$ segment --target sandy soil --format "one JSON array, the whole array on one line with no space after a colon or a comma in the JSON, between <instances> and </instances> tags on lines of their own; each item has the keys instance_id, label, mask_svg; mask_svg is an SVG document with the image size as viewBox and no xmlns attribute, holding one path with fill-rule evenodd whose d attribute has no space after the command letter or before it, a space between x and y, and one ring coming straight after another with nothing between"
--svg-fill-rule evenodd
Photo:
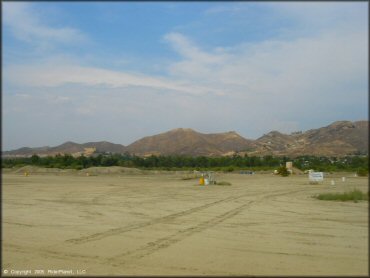
<instances>
[{"instance_id":1,"label":"sandy soil","mask_svg":"<svg viewBox=\"0 0 370 278\"><path fill-rule=\"evenodd\" d=\"M231 182L232 186L197 186L197 180L181 180L181 173L173 174L129 174L85 176L74 172L52 173L32 173L26 177L21 172L3 173L3 219L2 274L16 274L29 269L33 275L36 270L42 270L46 276L51 271L65 270L65 274L108 275L368 275L368 202L342 202L322 201L312 198L314 194L324 192L341 192L355 188L368 192L368 180L348 174L345 182L341 182L341 175L326 178L323 184L309 186L306 174L284 178L265 174L246 175L236 174L218 174L217 179ZM335 186L330 185L331 178L337 182Z\"/></svg>"}]
</instances>

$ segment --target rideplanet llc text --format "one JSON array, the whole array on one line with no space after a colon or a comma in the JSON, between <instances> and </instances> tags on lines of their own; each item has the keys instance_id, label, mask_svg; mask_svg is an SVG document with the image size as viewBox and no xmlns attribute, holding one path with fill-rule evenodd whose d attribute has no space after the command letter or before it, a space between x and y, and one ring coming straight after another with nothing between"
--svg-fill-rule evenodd
<instances>
[{"instance_id":1,"label":"rideplanet llc text","mask_svg":"<svg viewBox=\"0 0 370 278\"><path fill-rule=\"evenodd\" d=\"M86 270L77 270L55 269L49 270L51 269L45 270L16 270L12 269L8 270L6 268L3 272L4 275L19 275L23 276L32 275L82 275L86 274Z\"/></svg>"}]
</instances>

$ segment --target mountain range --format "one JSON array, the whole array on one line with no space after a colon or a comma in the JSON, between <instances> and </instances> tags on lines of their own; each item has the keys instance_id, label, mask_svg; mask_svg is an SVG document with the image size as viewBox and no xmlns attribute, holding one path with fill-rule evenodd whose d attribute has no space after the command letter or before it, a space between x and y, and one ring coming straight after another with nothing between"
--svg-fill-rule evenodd
<instances>
[{"instance_id":1,"label":"mountain range","mask_svg":"<svg viewBox=\"0 0 370 278\"><path fill-rule=\"evenodd\" d=\"M284 134L278 131L272 131L255 140L244 138L234 131L222 133L205 134L186 128L178 128L159 134L142 138L127 146L104 141L100 142L90 142L82 144L67 142L55 147L29 148L25 147L15 150L2 152L2 157L29 156L36 154L41 156L61 154L71 154L75 156L83 154L88 156L99 153L128 153L140 156L161 155L219 156L238 154L259 155L293 156L304 155L327 156L340 156L358 154L368 154L369 146L368 131L369 121L337 121L327 126L302 132L296 132L289 134Z\"/></svg>"}]
</instances>

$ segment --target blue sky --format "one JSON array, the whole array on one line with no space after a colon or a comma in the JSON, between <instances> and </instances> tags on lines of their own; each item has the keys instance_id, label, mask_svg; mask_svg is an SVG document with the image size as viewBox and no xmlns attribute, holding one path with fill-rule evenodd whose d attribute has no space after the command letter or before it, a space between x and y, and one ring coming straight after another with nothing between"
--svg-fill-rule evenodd
<instances>
[{"instance_id":1,"label":"blue sky","mask_svg":"<svg viewBox=\"0 0 370 278\"><path fill-rule=\"evenodd\" d=\"M204 134L234 130L246 138L255 139L272 130L288 133L295 131L321 127L338 120L365 120L368 114L368 13L368 4L364 2L154 2L85 2L4 2L2 22L3 34L3 150L29 146L54 146L70 140L80 143L105 140L126 145L142 137L180 127L192 128Z\"/></svg>"}]
</instances>

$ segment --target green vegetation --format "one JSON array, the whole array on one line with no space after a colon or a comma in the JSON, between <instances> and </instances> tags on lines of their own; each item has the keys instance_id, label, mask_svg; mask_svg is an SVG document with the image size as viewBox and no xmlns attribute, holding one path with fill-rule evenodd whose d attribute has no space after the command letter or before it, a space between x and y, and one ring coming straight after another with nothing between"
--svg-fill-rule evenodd
<instances>
[{"instance_id":1,"label":"green vegetation","mask_svg":"<svg viewBox=\"0 0 370 278\"><path fill-rule=\"evenodd\" d=\"M368 176L368 171L369 173L368 169L364 168L361 168L357 170L357 175L360 176Z\"/></svg>"},{"instance_id":2,"label":"green vegetation","mask_svg":"<svg viewBox=\"0 0 370 278\"><path fill-rule=\"evenodd\" d=\"M243 170L250 170L254 171L265 170L273 170L278 168L284 166L287 161L292 161L294 166L301 170L313 169L317 171L331 172L338 171L347 171L356 172L360 175L368 175L368 156L348 156L339 158L333 157L325 157L303 156L292 158L287 157L259 156L238 155L218 157L207 157L203 156L195 157L181 155L140 157L128 154L116 154L102 153L87 157L83 156L75 157L67 154L61 155L41 157L34 155L32 157L14 158L2 158L2 168L22 167L28 165L51 168L66 168L79 170L91 167L104 166L116 166L131 167L143 169L180 170L194 170L203 171L208 170L228 172L233 172Z\"/></svg>"},{"instance_id":3,"label":"green vegetation","mask_svg":"<svg viewBox=\"0 0 370 278\"><path fill-rule=\"evenodd\" d=\"M364 193L361 191L356 189L354 190L349 192L341 193L323 193L318 195L312 196L320 200L341 201L352 201L357 202L360 200L368 200L369 194L370 193Z\"/></svg>"},{"instance_id":4,"label":"green vegetation","mask_svg":"<svg viewBox=\"0 0 370 278\"><path fill-rule=\"evenodd\" d=\"M357 172L360 169L364 169L368 172L369 167L368 160L368 156L360 155L353 155L351 156L347 156L338 158L336 157L324 157L306 156L302 156L298 157L293 160L293 165L298 168L302 170L306 170L313 169L316 171L328 172L343 171Z\"/></svg>"},{"instance_id":5,"label":"green vegetation","mask_svg":"<svg viewBox=\"0 0 370 278\"><path fill-rule=\"evenodd\" d=\"M291 175L290 174L290 173L286 167L284 166L282 166L277 169L279 175L283 176L284 177Z\"/></svg>"}]
</instances>

